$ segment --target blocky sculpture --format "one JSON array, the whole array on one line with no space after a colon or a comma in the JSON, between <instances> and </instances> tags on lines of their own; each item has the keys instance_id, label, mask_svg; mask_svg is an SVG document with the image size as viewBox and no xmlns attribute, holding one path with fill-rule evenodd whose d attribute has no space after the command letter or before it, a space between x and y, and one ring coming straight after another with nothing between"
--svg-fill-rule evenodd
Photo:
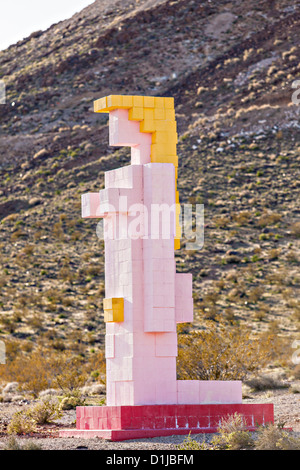
<instances>
[{"instance_id":1,"label":"blocky sculpture","mask_svg":"<svg viewBox=\"0 0 300 470\"><path fill-rule=\"evenodd\" d=\"M243 409L251 427L257 422L272 421L273 406L263 405L258 410L242 404L241 381L178 381L176 375L177 338L176 323L193 322L192 274L186 273L176 273L174 250L180 248L179 197L177 187L178 169L176 120L173 98L142 96L126 96L112 95L95 101L95 112L109 113L109 145L131 147L131 164L105 173L105 189L95 193L87 193L82 196L82 216L86 218L104 218L105 259L105 280L104 319L106 323L105 335L107 407L77 407L77 430L64 431L62 435L79 435L85 437L93 435L116 439L190 432L214 432L220 418L227 410Z\"/></svg>"}]
</instances>

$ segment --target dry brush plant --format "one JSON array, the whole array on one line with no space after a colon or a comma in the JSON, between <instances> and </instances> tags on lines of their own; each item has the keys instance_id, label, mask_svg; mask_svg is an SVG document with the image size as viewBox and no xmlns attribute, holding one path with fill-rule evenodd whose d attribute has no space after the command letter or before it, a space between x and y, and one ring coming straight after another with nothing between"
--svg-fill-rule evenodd
<instances>
[{"instance_id":1,"label":"dry brush plant","mask_svg":"<svg viewBox=\"0 0 300 470\"><path fill-rule=\"evenodd\" d=\"M36 398L41 391L51 388L55 388L59 390L62 395L70 396L75 395L81 386L90 378L92 373L97 369L100 376L105 368L104 353L100 351L93 354L90 359L75 355L67 351L58 351L51 349L40 347L26 353L23 351L17 351L12 355L12 359L4 366L0 364L0 379L6 382L18 382L20 390L31 394Z\"/></svg>"},{"instance_id":2,"label":"dry brush plant","mask_svg":"<svg viewBox=\"0 0 300 470\"><path fill-rule=\"evenodd\" d=\"M246 378L248 374L254 373L269 362L273 355L273 335L266 335L259 338L252 338L248 329L244 327L233 326L225 329L223 326L217 327L211 323L209 327L205 330L196 330L188 332L188 334L181 334L179 329L177 370L179 379L184 380L242 380Z\"/></svg>"},{"instance_id":3,"label":"dry brush plant","mask_svg":"<svg viewBox=\"0 0 300 470\"><path fill-rule=\"evenodd\" d=\"M42 446L30 440L26 439L25 443L22 443L20 439L19 441L14 437L16 436L11 435L7 440L3 448L3 450L42 450Z\"/></svg>"},{"instance_id":4,"label":"dry brush plant","mask_svg":"<svg viewBox=\"0 0 300 470\"><path fill-rule=\"evenodd\" d=\"M199 443L196 439L191 438L189 434L184 440L183 443L177 446L177 450L300 450L300 441L299 437L294 436L292 432L284 430L281 425L273 423L269 423L263 426L257 426L253 433L248 430L243 416L237 412L221 419L218 429L218 433L213 436L209 443L203 442Z\"/></svg>"},{"instance_id":5,"label":"dry brush plant","mask_svg":"<svg viewBox=\"0 0 300 470\"><path fill-rule=\"evenodd\" d=\"M35 425L34 421L26 412L22 411L19 411L14 413L7 427L7 434L9 435L14 434L18 435L29 434L35 431Z\"/></svg>"},{"instance_id":6,"label":"dry brush plant","mask_svg":"<svg viewBox=\"0 0 300 470\"><path fill-rule=\"evenodd\" d=\"M30 407L24 410L18 411L14 413L8 425L7 429L7 433L10 435L14 434L17 435L24 435L29 434L36 431L36 425L42 425L52 423L55 419L59 419L62 415L59 405L59 401L52 398L44 398L39 401Z\"/></svg>"},{"instance_id":7,"label":"dry brush plant","mask_svg":"<svg viewBox=\"0 0 300 470\"><path fill-rule=\"evenodd\" d=\"M283 430L282 426L271 423L267 425L259 427L257 437L255 444L255 450L300 450L300 438L295 436L289 431Z\"/></svg>"},{"instance_id":8,"label":"dry brush plant","mask_svg":"<svg viewBox=\"0 0 300 470\"><path fill-rule=\"evenodd\" d=\"M233 450L250 449L254 447L254 440L250 432L247 428L244 417L238 413L234 413L233 415L230 415L221 419L221 422L218 428L218 435L213 436L211 444L215 450Z\"/></svg>"},{"instance_id":9,"label":"dry brush plant","mask_svg":"<svg viewBox=\"0 0 300 470\"><path fill-rule=\"evenodd\" d=\"M58 400L51 397L44 397L26 411L28 415L36 424L41 425L48 424L61 417L62 415L60 409Z\"/></svg>"}]
</instances>

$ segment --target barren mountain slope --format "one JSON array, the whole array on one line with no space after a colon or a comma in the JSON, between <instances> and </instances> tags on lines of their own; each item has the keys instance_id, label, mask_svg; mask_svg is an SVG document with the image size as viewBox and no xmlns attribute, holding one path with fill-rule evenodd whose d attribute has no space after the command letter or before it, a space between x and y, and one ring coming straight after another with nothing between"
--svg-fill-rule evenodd
<instances>
[{"instance_id":1,"label":"barren mountain slope","mask_svg":"<svg viewBox=\"0 0 300 470\"><path fill-rule=\"evenodd\" d=\"M136 94L174 96L178 123L179 186L181 203L203 203L205 210L205 242L202 251L186 251L184 241L177 257L177 270L194 272L195 324L204 328L208 319L230 325L245 324L255 332L271 330L285 338L288 355L299 328L299 171L300 155L299 128L299 106L292 103L292 84L299 76L299 55L300 4L290 1L175 1L105 1L99 0L71 18L30 36L0 53L0 76L7 86L7 105L0 105L0 173L1 263L0 280L1 336L7 344L29 351L39 342L57 350L67 349L84 354L103 347L102 299L104 294L103 245L96 236L97 221L81 220L80 197L83 192L102 189L104 171L129 163L129 149L113 149L108 146L107 116L93 114L93 100L109 94Z\"/></svg>"}]
</instances>

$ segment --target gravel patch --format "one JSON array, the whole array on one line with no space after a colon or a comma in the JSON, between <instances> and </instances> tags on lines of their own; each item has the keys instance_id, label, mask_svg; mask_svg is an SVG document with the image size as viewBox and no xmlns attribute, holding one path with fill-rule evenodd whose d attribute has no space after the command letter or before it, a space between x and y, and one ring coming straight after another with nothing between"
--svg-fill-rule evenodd
<instances>
[{"instance_id":1,"label":"gravel patch","mask_svg":"<svg viewBox=\"0 0 300 470\"><path fill-rule=\"evenodd\" d=\"M17 440L22 445L29 441L39 445L42 450L136 450L140 451L163 450L176 450L176 446L182 443L187 436L183 435L177 435L151 438L139 439L117 442L112 442L96 438L83 439L81 438L61 438L57 436L60 428L73 428L76 417L75 409L66 411L61 419L50 425L40 428L38 434L33 434L29 436L18 436ZM247 398L243 400L243 403L273 403L274 407L275 423L284 423L284 428L291 428L296 435L300 436L300 394L295 394L291 393L287 390L273 390L273 391L254 393ZM0 450L4 448L8 440L8 436L5 432L5 423L8 423L14 412L19 411L30 405L30 402L14 403L0 403L0 424L2 427L2 432L0 432ZM212 438L214 434L201 434L192 434L192 439L201 442L209 442Z\"/></svg>"}]
</instances>

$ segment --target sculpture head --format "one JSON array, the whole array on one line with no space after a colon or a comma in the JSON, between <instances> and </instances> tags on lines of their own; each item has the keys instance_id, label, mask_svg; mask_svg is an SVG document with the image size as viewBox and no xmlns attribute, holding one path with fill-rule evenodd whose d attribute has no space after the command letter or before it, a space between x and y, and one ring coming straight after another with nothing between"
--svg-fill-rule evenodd
<instances>
[{"instance_id":1,"label":"sculpture head","mask_svg":"<svg viewBox=\"0 0 300 470\"><path fill-rule=\"evenodd\" d=\"M178 159L176 147L178 142L176 122L175 117L174 98L169 97L136 96L120 95L111 95L94 101L94 111L98 113L109 113L109 141L111 146L127 146L131 147L131 164L162 163L172 163L175 167L175 200L179 208L179 196L177 188L178 166ZM177 216L176 228L175 249L180 249L180 238L181 232L179 220L179 210Z\"/></svg>"}]
</instances>

